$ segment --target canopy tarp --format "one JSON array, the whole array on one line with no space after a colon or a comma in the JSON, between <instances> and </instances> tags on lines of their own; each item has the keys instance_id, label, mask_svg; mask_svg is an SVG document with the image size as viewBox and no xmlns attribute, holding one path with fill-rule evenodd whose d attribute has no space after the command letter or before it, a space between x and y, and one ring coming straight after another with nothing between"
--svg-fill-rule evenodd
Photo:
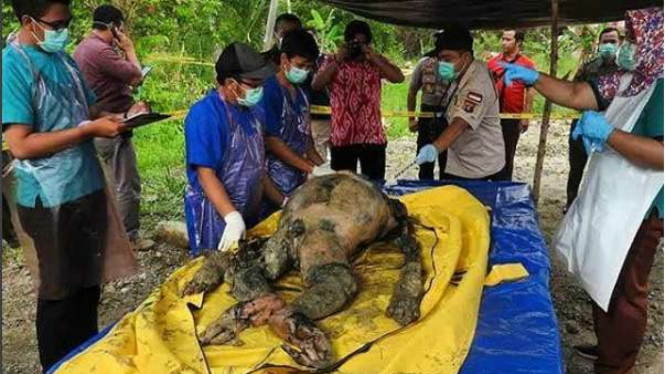
<instances>
[{"instance_id":1,"label":"canopy tarp","mask_svg":"<svg viewBox=\"0 0 665 374\"><path fill-rule=\"evenodd\" d=\"M501 1L473 0L362 0L321 0L321 1L364 17L384 22L409 26L433 28L444 28L452 23L461 23L471 28L496 29L511 27L526 27L547 26L551 25L551 0L505 0ZM622 20L626 10L644 8L652 6L662 6L662 0L560 0L559 20L561 24L595 23Z\"/></svg>"}]
</instances>

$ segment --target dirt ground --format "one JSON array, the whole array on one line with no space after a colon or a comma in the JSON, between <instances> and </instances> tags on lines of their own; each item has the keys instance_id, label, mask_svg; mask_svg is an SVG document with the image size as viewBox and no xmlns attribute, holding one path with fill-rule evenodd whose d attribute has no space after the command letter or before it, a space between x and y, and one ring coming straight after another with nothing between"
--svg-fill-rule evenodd
<instances>
[{"instance_id":1,"label":"dirt ground","mask_svg":"<svg viewBox=\"0 0 665 374\"><path fill-rule=\"evenodd\" d=\"M27 269L23 265L19 255L8 256L4 255L2 276L2 358L3 374L30 374L39 372L39 368L34 326L35 312L35 297ZM130 279L105 286L99 312L100 326L104 326L117 320L137 306L149 293L177 268L186 262L189 257L182 251L159 243L153 250L139 254L142 271ZM592 373L592 363L575 355L572 347L579 344L594 342L589 300L583 291L557 262L553 261L551 287L561 331L567 374ZM568 167L567 156L567 129L565 123L555 123L551 128L539 210L541 226L549 242L562 216L562 209L565 202L565 187ZM656 264L653 269L647 332L635 374L663 373L663 256L662 247L658 251ZM521 140L518 150L516 164L516 181L532 182L539 132L535 125ZM388 178L407 163L413 158L415 140L410 138L404 138L391 142L388 148ZM416 178L416 172L415 168L405 173L404 178Z\"/></svg>"}]
</instances>

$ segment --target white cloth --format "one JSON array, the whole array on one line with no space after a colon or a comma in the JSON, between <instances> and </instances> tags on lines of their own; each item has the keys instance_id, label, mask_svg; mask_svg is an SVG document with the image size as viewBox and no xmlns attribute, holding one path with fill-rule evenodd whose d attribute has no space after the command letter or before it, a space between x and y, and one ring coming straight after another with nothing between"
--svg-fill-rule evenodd
<instances>
[{"instance_id":1,"label":"white cloth","mask_svg":"<svg viewBox=\"0 0 665 374\"><path fill-rule=\"evenodd\" d=\"M569 271L575 275L589 295L603 310L607 311L613 291L628 252L641 223L663 185L663 172L644 168L634 164L607 146L605 151L592 154L581 191L566 215L555 236L554 245L558 255ZM650 88L633 97L615 97L605 114L606 118L614 127L630 133L654 90L655 82ZM622 78L621 88L626 87L632 76L628 74Z\"/></svg>"}]
</instances>

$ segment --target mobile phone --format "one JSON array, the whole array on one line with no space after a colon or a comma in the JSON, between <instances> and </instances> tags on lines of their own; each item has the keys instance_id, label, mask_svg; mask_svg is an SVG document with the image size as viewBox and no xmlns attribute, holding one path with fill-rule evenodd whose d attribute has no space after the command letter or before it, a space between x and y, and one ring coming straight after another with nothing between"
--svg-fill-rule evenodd
<instances>
[{"instance_id":1,"label":"mobile phone","mask_svg":"<svg viewBox=\"0 0 665 374\"><path fill-rule=\"evenodd\" d=\"M120 41L120 38L118 34L118 30L117 26L113 26L112 28L111 26L111 31L113 35L114 38L118 41Z\"/></svg>"},{"instance_id":2,"label":"mobile phone","mask_svg":"<svg viewBox=\"0 0 665 374\"><path fill-rule=\"evenodd\" d=\"M148 74L152 71L153 67L149 66L144 66L142 69L142 79L145 79Z\"/></svg>"}]
</instances>

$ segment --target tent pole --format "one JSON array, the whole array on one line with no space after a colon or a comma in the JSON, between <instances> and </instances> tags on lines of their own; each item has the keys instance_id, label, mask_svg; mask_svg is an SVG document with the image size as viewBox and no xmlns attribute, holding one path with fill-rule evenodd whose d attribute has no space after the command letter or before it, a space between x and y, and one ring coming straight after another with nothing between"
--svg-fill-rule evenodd
<instances>
[{"instance_id":1,"label":"tent pole","mask_svg":"<svg viewBox=\"0 0 665 374\"><path fill-rule=\"evenodd\" d=\"M534 178L533 188L534 198L537 205L540 195L542 173L546 152L548 132L552 107L551 101L547 100L545 103L541 127ZM558 55L558 34L559 12L559 0L551 0L551 18L552 16L551 33L550 77L556 77L557 73Z\"/></svg>"},{"instance_id":2,"label":"tent pole","mask_svg":"<svg viewBox=\"0 0 665 374\"><path fill-rule=\"evenodd\" d=\"M268 17L266 25L266 29L263 44L263 50L267 50L271 48L273 43L273 32L277 15L278 7L279 0L270 0L269 10Z\"/></svg>"}]
</instances>

